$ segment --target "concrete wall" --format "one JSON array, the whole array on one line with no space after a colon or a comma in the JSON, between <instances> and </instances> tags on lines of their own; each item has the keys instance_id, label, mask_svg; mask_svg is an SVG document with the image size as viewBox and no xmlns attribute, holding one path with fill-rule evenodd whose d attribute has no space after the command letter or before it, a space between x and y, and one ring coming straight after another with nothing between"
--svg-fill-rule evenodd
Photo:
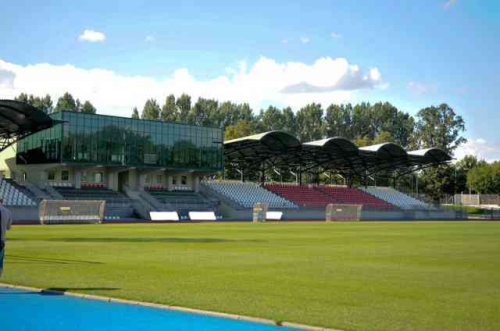
<instances>
[{"instance_id":1,"label":"concrete wall","mask_svg":"<svg viewBox=\"0 0 500 331\"><path fill-rule=\"evenodd\" d=\"M25 207L11 206L7 206L7 208L11 211L13 219L14 224L31 223L39 223L39 211L38 207Z\"/></svg>"},{"instance_id":2,"label":"concrete wall","mask_svg":"<svg viewBox=\"0 0 500 331\"><path fill-rule=\"evenodd\" d=\"M362 211L361 220L366 221L415 220L457 220L457 214L453 211ZM325 210L321 209L303 209L295 210L270 208L269 211L283 211L283 220L325 220ZM220 210L225 220L233 220L252 221L252 209L236 209L224 202L221 202Z\"/></svg>"}]
</instances>

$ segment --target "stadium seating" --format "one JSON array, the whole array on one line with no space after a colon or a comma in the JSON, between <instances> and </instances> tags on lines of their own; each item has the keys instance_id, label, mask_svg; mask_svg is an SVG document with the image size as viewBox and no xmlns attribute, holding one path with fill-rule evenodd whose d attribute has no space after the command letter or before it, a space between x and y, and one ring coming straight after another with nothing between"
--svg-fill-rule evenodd
<instances>
[{"instance_id":1,"label":"stadium seating","mask_svg":"<svg viewBox=\"0 0 500 331\"><path fill-rule=\"evenodd\" d=\"M385 201L398 207L402 209L408 210L413 209L428 209L431 207L429 205L421 201L411 197L407 195L392 188L386 187L368 187L361 189L373 196Z\"/></svg>"},{"instance_id":2,"label":"stadium seating","mask_svg":"<svg viewBox=\"0 0 500 331\"><path fill-rule=\"evenodd\" d=\"M363 205L363 208L368 209L385 210L389 210L394 209L393 205L385 201L356 188L343 187L339 186L316 186L315 188L320 191L336 199L339 203L352 204L358 204Z\"/></svg>"},{"instance_id":3,"label":"stadium seating","mask_svg":"<svg viewBox=\"0 0 500 331\"><path fill-rule=\"evenodd\" d=\"M19 189L14 185L8 181L4 179L0 179L0 197L3 201L6 206L37 206L36 202L26 194Z\"/></svg>"},{"instance_id":4,"label":"stadium seating","mask_svg":"<svg viewBox=\"0 0 500 331\"><path fill-rule=\"evenodd\" d=\"M224 181L205 181L201 184L207 186L218 193L235 202L243 208L253 208L254 204L260 202L268 202L270 208L283 208L294 209L299 208L294 203L259 186L253 183Z\"/></svg>"},{"instance_id":5,"label":"stadium seating","mask_svg":"<svg viewBox=\"0 0 500 331\"><path fill-rule=\"evenodd\" d=\"M312 185L306 185L298 186L300 185L282 184L266 184L265 188L289 200L302 207L325 207L330 203L341 203L340 201L318 190Z\"/></svg>"}]
</instances>

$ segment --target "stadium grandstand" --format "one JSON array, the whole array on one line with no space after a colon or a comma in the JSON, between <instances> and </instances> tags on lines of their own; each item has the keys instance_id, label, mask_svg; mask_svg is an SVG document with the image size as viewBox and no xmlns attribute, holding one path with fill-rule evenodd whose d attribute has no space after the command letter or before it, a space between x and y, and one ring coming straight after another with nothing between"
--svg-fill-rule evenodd
<instances>
[{"instance_id":1,"label":"stadium grandstand","mask_svg":"<svg viewBox=\"0 0 500 331\"><path fill-rule=\"evenodd\" d=\"M455 215L447 214L392 188L368 186L355 187L353 177L365 178L389 172L398 176L448 162L452 157L438 149L407 151L392 142L360 148L347 139L336 137L309 142L301 142L294 136L282 131L272 131L223 142L223 129L174 123L63 111L47 115L24 103L8 100L0 100L0 173L0 197L13 209L15 221L38 221L40 217L38 207L41 201L66 201L65 208L80 201L99 201L105 203L103 221L126 221L151 220L153 215L176 214L172 220L189 220L191 215L209 213L208 219L251 220L251 209L258 203L266 203L270 210L282 212L283 219L324 219L326 205L358 205L363 207L362 219L450 218ZM345 178L345 185L328 185L319 181L304 183L304 175L332 171ZM265 182L265 171L291 171L296 177L296 182ZM224 177L225 164L241 174L241 181L214 180L217 176ZM257 183L245 181L249 174L259 174Z\"/></svg>"}]
</instances>

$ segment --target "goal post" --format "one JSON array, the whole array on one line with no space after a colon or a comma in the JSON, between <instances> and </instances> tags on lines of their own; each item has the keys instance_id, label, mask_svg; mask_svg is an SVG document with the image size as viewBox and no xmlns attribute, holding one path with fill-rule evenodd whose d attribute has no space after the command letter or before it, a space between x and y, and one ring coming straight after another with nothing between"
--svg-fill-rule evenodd
<instances>
[{"instance_id":1,"label":"goal post","mask_svg":"<svg viewBox=\"0 0 500 331\"><path fill-rule=\"evenodd\" d=\"M104 220L105 200L42 200L39 207L39 216L41 224L73 224L96 223L100 223Z\"/></svg>"},{"instance_id":2,"label":"goal post","mask_svg":"<svg viewBox=\"0 0 500 331\"><path fill-rule=\"evenodd\" d=\"M361 221L362 205L356 204L328 204L326 208L326 222L337 221Z\"/></svg>"},{"instance_id":3,"label":"goal post","mask_svg":"<svg viewBox=\"0 0 500 331\"><path fill-rule=\"evenodd\" d=\"M265 202L261 202L259 203L255 203L253 209L253 222L265 222L267 218L267 213L269 204Z\"/></svg>"}]
</instances>

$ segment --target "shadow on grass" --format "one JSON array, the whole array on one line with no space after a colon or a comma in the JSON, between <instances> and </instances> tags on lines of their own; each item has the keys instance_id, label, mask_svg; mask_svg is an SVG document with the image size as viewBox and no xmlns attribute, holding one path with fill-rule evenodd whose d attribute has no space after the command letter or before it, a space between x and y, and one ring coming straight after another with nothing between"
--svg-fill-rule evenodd
<instances>
[{"instance_id":1,"label":"shadow on grass","mask_svg":"<svg viewBox=\"0 0 500 331\"><path fill-rule=\"evenodd\" d=\"M63 265L72 264L105 264L100 262L84 260L62 259L55 258L51 258L33 257L27 256L11 255L9 254L5 257L11 262L20 262L20 263L24 262L28 263L29 262L46 263L51 264L65 264Z\"/></svg>"},{"instance_id":2,"label":"shadow on grass","mask_svg":"<svg viewBox=\"0 0 500 331\"><path fill-rule=\"evenodd\" d=\"M58 242L73 242L106 243L219 243L242 242L263 242L260 240L234 240L218 238L174 238L176 237L166 238L133 237L127 238L114 237L108 238L101 238L95 237L93 238L54 238L48 239L45 241Z\"/></svg>"},{"instance_id":3,"label":"shadow on grass","mask_svg":"<svg viewBox=\"0 0 500 331\"><path fill-rule=\"evenodd\" d=\"M88 291L111 291L120 290L120 288L112 287L53 287L42 290L42 293L55 294L55 295L60 294L63 292L72 291L78 292L83 291L83 292Z\"/></svg>"},{"instance_id":4,"label":"shadow on grass","mask_svg":"<svg viewBox=\"0 0 500 331\"><path fill-rule=\"evenodd\" d=\"M68 291L109 291L118 290L121 288L109 287L54 287L44 289L38 292L39 291L2 291L0 288L0 295L33 295L54 296L64 295L63 294Z\"/></svg>"}]
</instances>

